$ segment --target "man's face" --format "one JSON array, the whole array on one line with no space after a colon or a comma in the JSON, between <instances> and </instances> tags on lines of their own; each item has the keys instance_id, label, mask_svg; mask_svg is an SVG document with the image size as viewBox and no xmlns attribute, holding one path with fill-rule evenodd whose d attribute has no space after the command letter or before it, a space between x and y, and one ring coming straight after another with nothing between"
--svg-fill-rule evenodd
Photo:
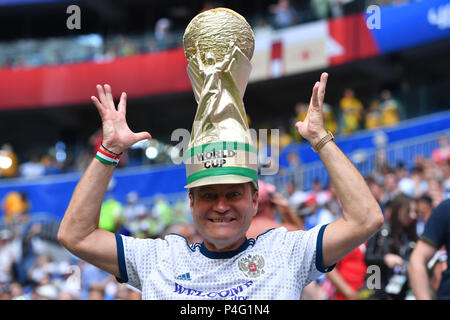
<instances>
[{"instance_id":1,"label":"man's face","mask_svg":"<svg viewBox=\"0 0 450 320\"><path fill-rule=\"evenodd\" d=\"M253 217L256 214L258 205L258 192L253 192L252 182L239 184L224 184L210 185L193 188L189 194L191 210L195 226L204 239L205 245L208 250L217 251L228 251L236 249L242 244Z\"/></svg>"},{"instance_id":2,"label":"man's face","mask_svg":"<svg viewBox=\"0 0 450 320\"><path fill-rule=\"evenodd\" d=\"M426 221L428 217L432 210L432 208L428 202L422 200L418 200L420 201L417 201L417 212L419 217L424 221Z\"/></svg>"}]
</instances>

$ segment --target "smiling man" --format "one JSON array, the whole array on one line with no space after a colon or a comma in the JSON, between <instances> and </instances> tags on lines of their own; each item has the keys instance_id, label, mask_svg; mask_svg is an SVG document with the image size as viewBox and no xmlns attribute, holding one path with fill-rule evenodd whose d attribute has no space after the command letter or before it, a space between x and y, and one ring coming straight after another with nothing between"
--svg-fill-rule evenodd
<instances>
[{"instance_id":1,"label":"smiling man","mask_svg":"<svg viewBox=\"0 0 450 320\"><path fill-rule=\"evenodd\" d=\"M207 250L212 251L230 251L235 250L245 242L245 235L250 225L258 204L258 194L252 182L238 184L225 184L209 185L195 188L189 192L192 213L195 226L204 239L204 245Z\"/></svg>"},{"instance_id":2,"label":"smiling man","mask_svg":"<svg viewBox=\"0 0 450 320\"><path fill-rule=\"evenodd\" d=\"M125 119L126 107L126 94L122 94L117 109L114 104L110 85L97 86L99 98L91 97L102 119L103 133L103 143L78 184L60 226L58 240L71 252L82 259L116 276L119 281L128 283L142 291L142 299L298 299L304 287L323 273L331 270L339 260L374 234L384 222L381 210L361 175L333 141L333 137L324 130L322 107L328 75L324 72L314 86L307 116L304 121L296 124L299 133L310 142L321 158L328 171L342 205L343 216L330 224L316 227L307 231L288 231L282 227L266 231L255 239L246 237L246 233L258 207L258 181L251 163L232 169L226 166L231 162L227 157L224 166L213 168L191 170L187 167L190 205L195 226L204 239L203 243L188 243L182 236L171 234L162 239L137 239L109 232L98 227L100 209L108 183L123 151L138 141L152 137L147 132L135 133L130 130ZM252 152L250 148L234 142L232 149L237 152ZM190 156L202 161L202 157L195 157L206 150L196 150L194 145Z\"/></svg>"}]
</instances>

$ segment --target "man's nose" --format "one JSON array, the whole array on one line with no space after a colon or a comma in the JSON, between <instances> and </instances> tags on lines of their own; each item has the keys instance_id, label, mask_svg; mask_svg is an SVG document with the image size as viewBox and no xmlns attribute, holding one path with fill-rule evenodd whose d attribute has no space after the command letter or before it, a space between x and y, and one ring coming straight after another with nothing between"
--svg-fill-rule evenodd
<instances>
[{"instance_id":1,"label":"man's nose","mask_svg":"<svg viewBox=\"0 0 450 320\"><path fill-rule=\"evenodd\" d=\"M230 206L228 200L225 196L219 196L214 204L214 210L220 213L226 213L230 208Z\"/></svg>"}]
</instances>

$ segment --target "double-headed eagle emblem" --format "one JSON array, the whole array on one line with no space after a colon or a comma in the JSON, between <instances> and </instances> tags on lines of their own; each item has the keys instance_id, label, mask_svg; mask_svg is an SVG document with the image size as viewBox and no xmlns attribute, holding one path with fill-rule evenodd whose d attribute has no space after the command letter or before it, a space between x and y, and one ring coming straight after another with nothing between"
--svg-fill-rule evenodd
<instances>
[{"instance_id":1,"label":"double-headed eagle emblem","mask_svg":"<svg viewBox=\"0 0 450 320\"><path fill-rule=\"evenodd\" d=\"M263 257L259 255L249 255L246 257L241 259L238 263L239 269L243 272L246 277L252 278L256 278L260 276L262 274L264 274L263 266L265 265Z\"/></svg>"}]
</instances>

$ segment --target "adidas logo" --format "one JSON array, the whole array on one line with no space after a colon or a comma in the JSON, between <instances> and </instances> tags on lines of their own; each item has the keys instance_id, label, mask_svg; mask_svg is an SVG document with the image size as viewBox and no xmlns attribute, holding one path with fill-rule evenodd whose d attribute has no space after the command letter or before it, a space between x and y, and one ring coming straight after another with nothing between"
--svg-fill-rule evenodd
<instances>
[{"instance_id":1,"label":"adidas logo","mask_svg":"<svg viewBox=\"0 0 450 320\"><path fill-rule=\"evenodd\" d=\"M174 279L181 280L191 280L191 277L189 272L187 273L176 276L176 278Z\"/></svg>"}]
</instances>

